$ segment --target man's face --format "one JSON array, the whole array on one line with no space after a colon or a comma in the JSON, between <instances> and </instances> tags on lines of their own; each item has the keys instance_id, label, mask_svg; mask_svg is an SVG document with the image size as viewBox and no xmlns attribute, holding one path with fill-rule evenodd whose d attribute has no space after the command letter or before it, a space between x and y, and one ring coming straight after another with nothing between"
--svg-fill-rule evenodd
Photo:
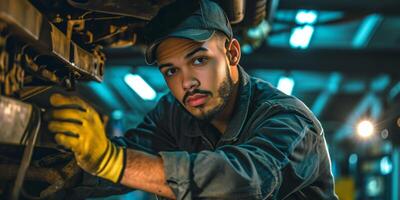
<instances>
[{"instance_id":1,"label":"man's face","mask_svg":"<svg viewBox=\"0 0 400 200\"><path fill-rule=\"evenodd\" d=\"M230 67L227 62L224 44L220 37L213 36L212 38L205 42L200 43L185 39L177 38L169 38L162 42L157 49L156 55L160 70L164 76L166 82L172 93L176 98L191 114L200 119L206 120L210 120L224 109L228 100L231 96L233 86Z\"/></svg>"}]
</instances>

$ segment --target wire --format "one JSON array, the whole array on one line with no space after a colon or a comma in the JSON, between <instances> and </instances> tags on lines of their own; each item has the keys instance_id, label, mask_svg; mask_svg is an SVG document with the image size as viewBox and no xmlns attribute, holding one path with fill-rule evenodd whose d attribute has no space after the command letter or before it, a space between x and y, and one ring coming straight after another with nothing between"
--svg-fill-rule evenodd
<instances>
[{"instance_id":1,"label":"wire","mask_svg":"<svg viewBox=\"0 0 400 200\"><path fill-rule=\"evenodd\" d=\"M103 40L111 38L116 35L120 33L122 33L126 31L127 30L122 30L122 28L118 28L117 30L113 31L113 32L99 38L94 41L93 43L96 43Z\"/></svg>"},{"instance_id":2,"label":"wire","mask_svg":"<svg viewBox=\"0 0 400 200\"><path fill-rule=\"evenodd\" d=\"M34 148L35 145L38 137L39 131L41 124L41 115L40 110L36 106L32 105L32 111L33 116L32 121L32 125L36 125L34 129L30 132L29 138L25 147L20 167L19 167L16 179L11 195L11 200L18 200L19 196L25 177L27 171L31 160Z\"/></svg>"}]
</instances>

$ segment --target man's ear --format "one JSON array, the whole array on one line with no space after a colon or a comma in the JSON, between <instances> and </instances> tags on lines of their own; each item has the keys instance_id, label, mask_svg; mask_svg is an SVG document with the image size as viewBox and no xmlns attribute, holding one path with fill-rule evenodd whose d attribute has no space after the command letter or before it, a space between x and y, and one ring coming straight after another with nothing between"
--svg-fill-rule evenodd
<instances>
[{"instance_id":1,"label":"man's ear","mask_svg":"<svg viewBox=\"0 0 400 200\"><path fill-rule=\"evenodd\" d=\"M229 43L227 50L227 55L229 60L229 64L232 65L238 65L240 60L241 55L241 51L239 42L234 38L232 38Z\"/></svg>"}]
</instances>

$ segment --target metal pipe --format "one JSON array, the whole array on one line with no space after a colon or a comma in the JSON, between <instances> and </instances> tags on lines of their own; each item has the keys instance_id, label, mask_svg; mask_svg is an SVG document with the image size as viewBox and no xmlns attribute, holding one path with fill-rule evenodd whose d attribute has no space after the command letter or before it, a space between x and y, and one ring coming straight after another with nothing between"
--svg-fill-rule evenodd
<instances>
[{"instance_id":1,"label":"metal pipe","mask_svg":"<svg viewBox=\"0 0 400 200\"><path fill-rule=\"evenodd\" d=\"M36 121L33 122L35 126L29 136L29 138L26 147L25 147L20 167L19 167L17 175L14 186L12 190L11 197L11 199L15 200L19 199L20 191L23 185L26 173L30 164L33 152L39 133L40 126L41 122L41 116L39 108L33 107L33 111L32 114L37 116L33 117Z\"/></svg>"},{"instance_id":2,"label":"metal pipe","mask_svg":"<svg viewBox=\"0 0 400 200\"><path fill-rule=\"evenodd\" d=\"M236 24L240 23L243 19L245 14L245 8L244 3L245 5L245 0L220 0L219 3L219 4L223 9L227 15L229 20L231 24Z\"/></svg>"}]
</instances>

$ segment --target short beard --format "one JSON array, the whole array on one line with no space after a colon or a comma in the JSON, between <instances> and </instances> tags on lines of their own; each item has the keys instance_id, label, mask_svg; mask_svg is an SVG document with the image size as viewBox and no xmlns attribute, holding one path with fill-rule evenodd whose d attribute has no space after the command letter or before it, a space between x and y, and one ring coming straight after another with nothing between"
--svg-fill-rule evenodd
<instances>
[{"instance_id":1,"label":"short beard","mask_svg":"<svg viewBox=\"0 0 400 200\"><path fill-rule=\"evenodd\" d=\"M218 105L214 108L203 115L202 115L198 117L200 120L211 121L220 113L223 111L231 98L233 93L233 86L234 84L229 72L229 67L227 64L227 70L226 68L227 74L226 72L226 77L221 84L221 85L218 90L218 98L220 98L222 99L222 103Z\"/></svg>"}]
</instances>

